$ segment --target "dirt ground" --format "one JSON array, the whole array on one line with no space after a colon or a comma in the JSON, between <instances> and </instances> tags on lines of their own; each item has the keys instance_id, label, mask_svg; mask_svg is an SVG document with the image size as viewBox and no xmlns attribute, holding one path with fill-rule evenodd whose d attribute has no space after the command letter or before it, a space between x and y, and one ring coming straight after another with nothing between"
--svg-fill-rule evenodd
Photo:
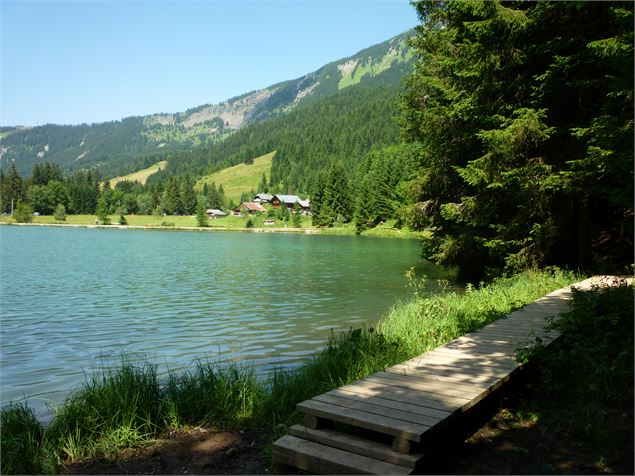
<instances>
[{"instance_id":1,"label":"dirt ground","mask_svg":"<svg viewBox=\"0 0 635 476\"><path fill-rule=\"evenodd\" d=\"M422 474L634 474L633 409L607 408L601 410L604 420L601 428L590 428L581 435L573 423L576 415L565 408L544 409L537 414L535 402L522 402L504 406L482 427L463 443L437 453L435 459L429 461L422 469Z\"/></svg>"},{"instance_id":2,"label":"dirt ground","mask_svg":"<svg viewBox=\"0 0 635 476\"><path fill-rule=\"evenodd\" d=\"M209 428L197 427L187 431L172 432L145 447L121 451L116 460L102 460L73 464L66 467L64 474L172 474L176 475L197 474L269 474L268 459L264 451L266 440L263 435L246 432L233 433L213 430Z\"/></svg>"}]
</instances>

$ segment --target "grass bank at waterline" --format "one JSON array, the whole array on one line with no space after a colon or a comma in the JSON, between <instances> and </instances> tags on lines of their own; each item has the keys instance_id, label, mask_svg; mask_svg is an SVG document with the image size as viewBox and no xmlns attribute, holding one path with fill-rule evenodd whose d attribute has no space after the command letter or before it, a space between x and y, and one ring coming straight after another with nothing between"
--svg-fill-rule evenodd
<instances>
[{"instance_id":1,"label":"grass bank at waterline","mask_svg":"<svg viewBox=\"0 0 635 476\"><path fill-rule=\"evenodd\" d=\"M118 229L140 229L171 230L206 231L244 231L259 232L312 233L343 235L356 235L355 225L351 223L328 227L317 227L312 225L312 218L308 216L302 216L299 224L295 227L291 220L286 222L274 219L274 224L264 224L268 217L264 214L257 214L251 217L239 216L229 216L218 219L209 219L206 227L199 227L195 216L126 215L126 225L119 225L120 215L109 215L111 225L97 225L95 215L68 215L64 221L57 220L52 216L46 215L32 216L32 222L27 224L17 223L11 215L0 216L0 224L14 225L58 226L79 227L96 227ZM379 226L362 231L361 236L384 237L417 238L421 237L422 232L411 230L405 227L396 228L396 220L389 220Z\"/></svg>"},{"instance_id":2,"label":"grass bank at waterline","mask_svg":"<svg viewBox=\"0 0 635 476\"><path fill-rule=\"evenodd\" d=\"M230 429L248 427L280 432L299 418L294 409L297 402L361 378L437 346L495 320L551 291L576 281L577 276L559 271L527 272L512 278L502 279L482 288L468 288L465 293L449 293L425 298L417 295L409 302L397 305L375 328L365 328L333 336L324 350L303 366L287 371L279 371L265 379L257 379L253 368L243 367L220 368L214 363L200 362L188 372L171 374L163 382L158 379L156 366L150 363L134 364L124 360L120 366L98 372L56 409L50 426L43 428L24 403L13 404L2 409L2 474L54 472L65 463L98 456L113 457L119 449L140 443L173 428L203 424ZM420 288L413 282L415 293Z\"/></svg>"}]
</instances>

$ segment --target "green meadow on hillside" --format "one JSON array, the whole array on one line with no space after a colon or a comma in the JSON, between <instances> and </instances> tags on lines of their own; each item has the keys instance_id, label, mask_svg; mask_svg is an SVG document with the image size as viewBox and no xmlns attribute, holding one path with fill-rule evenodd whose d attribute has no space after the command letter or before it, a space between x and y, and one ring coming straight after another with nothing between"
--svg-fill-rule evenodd
<instances>
[{"instance_id":1,"label":"green meadow on hillside","mask_svg":"<svg viewBox=\"0 0 635 476\"><path fill-rule=\"evenodd\" d=\"M114 188L117 183L125 180L130 181L137 181L141 183L141 184L145 184L149 176L166 167L167 161L163 160L152 165L151 166L133 173L123 176L116 177L110 180L110 186Z\"/></svg>"},{"instance_id":2,"label":"green meadow on hillside","mask_svg":"<svg viewBox=\"0 0 635 476\"><path fill-rule=\"evenodd\" d=\"M202 188L204 183L211 185L213 181L217 187L223 186L225 196L227 200L239 201L242 193L252 190L256 190L262 178L263 174L269 178L273 158L276 152L274 151L254 159L252 164L247 164L243 163L235 166L223 169L210 175L205 176L198 180L196 187L198 189Z\"/></svg>"}]
</instances>

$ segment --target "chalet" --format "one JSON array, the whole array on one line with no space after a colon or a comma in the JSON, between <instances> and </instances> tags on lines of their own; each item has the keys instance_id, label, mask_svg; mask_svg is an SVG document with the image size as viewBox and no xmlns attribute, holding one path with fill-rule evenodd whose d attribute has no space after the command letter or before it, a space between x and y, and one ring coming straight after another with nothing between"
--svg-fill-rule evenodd
<instances>
[{"instance_id":1,"label":"chalet","mask_svg":"<svg viewBox=\"0 0 635 476\"><path fill-rule=\"evenodd\" d=\"M212 219L222 218L226 216L227 216L227 214L221 210L215 209L208 209L206 212L209 218Z\"/></svg>"},{"instance_id":2,"label":"chalet","mask_svg":"<svg viewBox=\"0 0 635 476\"><path fill-rule=\"evenodd\" d=\"M270 203L273 197L273 195L264 193L259 193L253 198L253 202L256 203Z\"/></svg>"},{"instance_id":3,"label":"chalet","mask_svg":"<svg viewBox=\"0 0 635 476\"><path fill-rule=\"evenodd\" d=\"M244 213L247 214L254 214L258 212L264 212L267 210L258 203L250 202L243 202L242 204L235 208L233 212L235 216L239 216Z\"/></svg>"},{"instance_id":4,"label":"chalet","mask_svg":"<svg viewBox=\"0 0 635 476\"><path fill-rule=\"evenodd\" d=\"M274 195L271 200L271 203L274 208L277 208L283 205L292 210L296 202L300 202L302 200L298 196L294 195Z\"/></svg>"}]
</instances>

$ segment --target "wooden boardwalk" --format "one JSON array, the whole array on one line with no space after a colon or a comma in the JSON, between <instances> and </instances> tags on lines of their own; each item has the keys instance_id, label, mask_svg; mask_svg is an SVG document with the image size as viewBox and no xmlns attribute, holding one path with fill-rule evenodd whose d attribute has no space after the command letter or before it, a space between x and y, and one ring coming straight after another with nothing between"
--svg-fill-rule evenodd
<instances>
[{"instance_id":1,"label":"wooden boardwalk","mask_svg":"<svg viewBox=\"0 0 635 476\"><path fill-rule=\"evenodd\" d=\"M545 346L560 336L557 332L545 330L546 318L560 314L568 309L572 293L569 286L549 294L495 322L433 350L360 380L299 403L296 408L304 414L303 425L291 426L289 434L273 443L274 462L317 474L410 474L422 459L426 444L442 432L451 431L453 425L462 415L512 378L523 367L515 358L516 350L534 343L539 336ZM608 278L594 277L573 285L584 290Z\"/></svg>"}]
</instances>

